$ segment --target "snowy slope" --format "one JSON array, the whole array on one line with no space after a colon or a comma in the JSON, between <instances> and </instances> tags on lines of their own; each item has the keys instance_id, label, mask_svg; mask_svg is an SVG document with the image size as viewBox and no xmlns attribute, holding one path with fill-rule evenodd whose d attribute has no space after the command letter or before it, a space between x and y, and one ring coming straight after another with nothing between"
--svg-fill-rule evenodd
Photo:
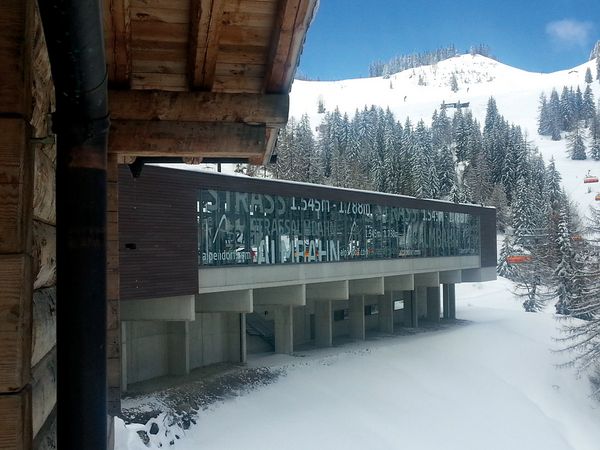
<instances>
[{"instance_id":1,"label":"snowy slope","mask_svg":"<svg viewBox=\"0 0 600 450\"><path fill-rule=\"evenodd\" d=\"M544 91L548 96L554 87L560 93L564 86L580 87L583 93L586 87L584 77L587 66L595 73L595 62L591 61L569 70L546 74L523 71L482 56L462 55L436 64L398 73L387 79L380 77L329 82L295 81L291 93L290 115L297 118L306 112L315 126L319 124L323 115L317 113L318 100L322 98L326 109L330 111L337 107L351 117L356 110L373 104L390 109L402 123L408 115L413 124L422 119L429 125L434 110L439 109L442 102L470 102L470 108L476 118L483 124L488 100L492 95L496 100L499 111L510 122L520 125L548 161L554 155L558 169L562 174L565 187L573 199L579 202L581 213L587 213L588 205L594 202L594 195L600 188L594 185L591 193L587 193L588 187L583 185L583 177L588 169L600 174L600 163L591 160L583 161L571 161L566 154L566 141L554 142L537 134L537 119L540 93ZM454 93L450 90L449 81L454 72L458 80L459 91ZM596 101L600 96L600 83L594 81L592 87ZM425 82L425 86L419 85L419 77Z\"/></svg>"},{"instance_id":2,"label":"snowy slope","mask_svg":"<svg viewBox=\"0 0 600 450\"><path fill-rule=\"evenodd\" d=\"M588 380L576 378L572 370L554 368L567 357L549 350L558 347L552 338L558 336L557 323L550 313L531 314L523 312L519 304L511 299L509 281L499 280L491 283L457 285L457 315L472 322L447 329L408 336L382 337L337 348L300 353L295 356L271 355L250 361L250 365L283 367L288 374L274 384L218 404L200 412L197 425L184 432L174 448L181 450L203 449L220 450L243 448L248 450L363 449L379 450L401 449L424 450L598 450L600 446L600 406L589 397ZM117 435L117 449L145 450L134 431L135 425L127 429L120 423Z\"/></svg>"}]
</instances>

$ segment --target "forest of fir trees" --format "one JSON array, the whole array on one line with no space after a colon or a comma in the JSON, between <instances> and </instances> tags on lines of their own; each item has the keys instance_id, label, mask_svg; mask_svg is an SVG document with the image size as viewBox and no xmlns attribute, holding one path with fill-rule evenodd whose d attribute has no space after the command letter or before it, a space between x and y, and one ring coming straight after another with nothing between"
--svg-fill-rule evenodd
<instances>
[{"instance_id":1,"label":"forest of fir trees","mask_svg":"<svg viewBox=\"0 0 600 450\"><path fill-rule=\"evenodd\" d=\"M567 147L571 158L575 160L583 160L589 157L595 160L600 160L600 108L596 108L594 97L590 85L594 81L589 67L585 74L586 89L583 93L579 87L575 90L571 87L564 86L560 95L556 89L552 90L549 97L544 92L540 96L538 126L538 131L540 135L550 136L552 140L559 141L565 134L568 141Z\"/></svg>"},{"instance_id":2,"label":"forest of fir trees","mask_svg":"<svg viewBox=\"0 0 600 450\"><path fill-rule=\"evenodd\" d=\"M326 113L315 133L306 114L298 120L292 119L280 133L276 149L277 163L269 166L269 175L275 178L429 198L493 206L497 207L497 225L500 232L506 232L498 266L499 274L514 281L525 311L536 312L552 301L556 304L556 312L564 317L575 317L579 321L565 322L564 348L575 350L571 362L583 370L600 362L600 272L597 243L580 237L587 232L561 186L561 178L553 160L546 164L537 149L530 144L520 128L508 122L499 112L494 99L489 98L484 124L479 124L469 109L457 109L450 118L446 109L434 112L430 127L422 121L413 124L408 118L401 124L389 110L374 106L356 111L352 118L336 109ZM507 264L506 256L527 254L532 260L526 264ZM596 212L590 223L600 232L600 213ZM581 127L591 123L582 117L574 126ZM266 174L266 168L256 170L254 174Z\"/></svg>"}]
</instances>

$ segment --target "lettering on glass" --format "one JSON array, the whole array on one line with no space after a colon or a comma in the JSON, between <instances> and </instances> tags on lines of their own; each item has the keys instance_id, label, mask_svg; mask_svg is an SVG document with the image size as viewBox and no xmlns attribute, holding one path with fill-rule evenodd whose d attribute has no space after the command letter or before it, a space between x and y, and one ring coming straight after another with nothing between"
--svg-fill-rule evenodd
<instances>
[{"instance_id":1,"label":"lettering on glass","mask_svg":"<svg viewBox=\"0 0 600 450\"><path fill-rule=\"evenodd\" d=\"M209 266L230 265L315 263L375 259L479 255L480 250L479 217L471 214L406 208L363 203L216 190L200 190L198 200L199 264Z\"/></svg>"}]
</instances>

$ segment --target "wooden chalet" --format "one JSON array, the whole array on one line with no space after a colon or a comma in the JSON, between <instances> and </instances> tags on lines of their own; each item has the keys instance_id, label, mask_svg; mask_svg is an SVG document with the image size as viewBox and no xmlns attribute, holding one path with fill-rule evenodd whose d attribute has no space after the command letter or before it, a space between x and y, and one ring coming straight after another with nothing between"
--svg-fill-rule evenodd
<instances>
[{"instance_id":1,"label":"wooden chalet","mask_svg":"<svg viewBox=\"0 0 600 450\"><path fill-rule=\"evenodd\" d=\"M109 414L116 415L120 409L120 372L118 166L145 157L183 158L185 162L218 161L246 161L256 165L270 162L278 131L287 122L290 89L309 26L317 7L317 0L104 0L102 16L108 74L108 106L110 113L107 178L107 369ZM56 293L56 248L57 224L55 178L58 157L51 116L57 104L52 73L62 69L51 66L42 25L44 8L56 1L52 0L23 0L5 0L0 3L0 138L0 449L52 448L56 433L56 347L56 310L61 308L61 295ZM78 2L56 2L66 8Z\"/></svg>"}]
</instances>

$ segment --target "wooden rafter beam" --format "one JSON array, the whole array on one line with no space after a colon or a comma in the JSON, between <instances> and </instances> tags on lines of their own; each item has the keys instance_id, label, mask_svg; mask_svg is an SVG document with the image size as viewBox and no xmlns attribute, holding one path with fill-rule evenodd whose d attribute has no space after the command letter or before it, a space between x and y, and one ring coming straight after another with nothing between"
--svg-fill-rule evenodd
<instances>
[{"instance_id":1,"label":"wooden rafter beam","mask_svg":"<svg viewBox=\"0 0 600 450\"><path fill-rule=\"evenodd\" d=\"M269 163L276 144L279 131L279 127L275 128L267 128L266 133L266 145L264 154L262 157L262 161L253 164L259 164L266 165Z\"/></svg>"},{"instance_id":2,"label":"wooden rafter beam","mask_svg":"<svg viewBox=\"0 0 600 450\"><path fill-rule=\"evenodd\" d=\"M189 81L193 89L211 90L214 81L219 42L220 32L223 14L224 0L192 0L191 28L190 33L189 74Z\"/></svg>"},{"instance_id":3,"label":"wooden rafter beam","mask_svg":"<svg viewBox=\"0 0 600 450\"><path fill-rule=\"evenodd\" d=\"M234 122L250 124L265 124L269 126L284 126L287 120L289 109L289 96L285 94L273 94L269 95L253 94L236 94L201 92L177 92L134 90L112 90L108 92L112 119L158 120L167 121L208 122Z\"/></svg>"},{"instance_id":4,"label":"wooden rafter beam","mask_svg":"<svg viewBox=\"0 0 600 450\"><path fill-rule=\"evenodd\" d=\"M113 85L128 86L130 82L131 78L132 59L131 58L131 33L130 0L104 0L104 18L106 54L108 66L109 80Z\"/></svg>"},{"instance_id":5,"label":"wooden rafter beam","mask_svg":"<svg viewBox=\"0 0 600 450\"><path fill-rule=\"evenodd\" d=\"M266 145L266 127L262 125L251 125L239 123L204 123L179 121L112 120L109 136L109 153L116 153L120 155L153 156L212 157L235 158L247 158L260 156L264 153Z\"/></svg>"},{"instance_id":6,"label":"wooden rafter beam","mask_svg":"<svg viewBox=\"0 0 600 450\"><path fill-rule=\"evenodd\" d=\"M281 0L280 7L273 33L272 44L265 77L264 90L269 93L289 92L307 30L313 15L317 0Z\"/></svg>"}]
</instances>

